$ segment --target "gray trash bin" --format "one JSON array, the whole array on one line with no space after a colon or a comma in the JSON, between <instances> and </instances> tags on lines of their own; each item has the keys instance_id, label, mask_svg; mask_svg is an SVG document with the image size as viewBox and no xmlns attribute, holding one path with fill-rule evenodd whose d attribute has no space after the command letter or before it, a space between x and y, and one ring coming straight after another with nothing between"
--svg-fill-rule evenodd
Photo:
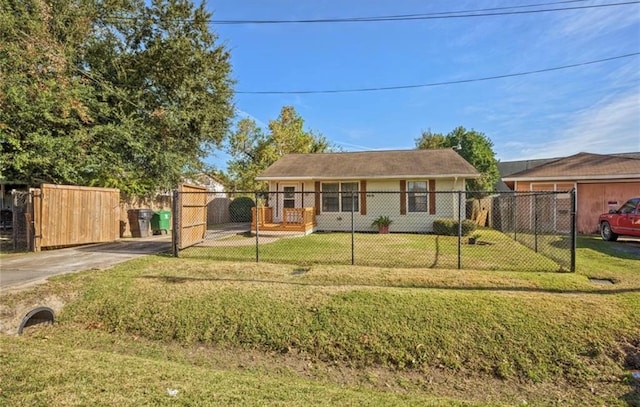
<instances>
[{"instance_id":1,"label":"gray trash bin","mask_svg":"<svg viewBox=\"0 0 640 407\"><path fill-rule=\"evenodd\" d=\"M129 224L130 226L132 237L148 237L150 229L150 221L153 215L153 211L150 209L133 209L128 211Z\"/></svg>"}]
</instances>

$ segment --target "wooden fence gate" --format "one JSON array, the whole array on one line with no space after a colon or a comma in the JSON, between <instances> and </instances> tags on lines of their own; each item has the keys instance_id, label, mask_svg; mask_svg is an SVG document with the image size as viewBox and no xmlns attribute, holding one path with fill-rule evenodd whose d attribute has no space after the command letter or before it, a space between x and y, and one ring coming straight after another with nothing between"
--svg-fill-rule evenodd
<instances>
[{"instance_id":1,"label":"wooden fence gate","mask_svg":"<svg viewBox=\"0 0 640 407\"><path fill-rule=\"evenodd\" d=\"M181 184L174 195L173 206L174 215L173 240L174 256L178 251L201 242L205 239L207 231L207 217L208 191L206 187L185 184Z\"/></svg>"},{"instance_id":2,"label":"wooden fence gate","mask_svg":"<svg viewBox=\"0 0 640 407\"><path fill-rule=\"evenodd\" d=\"M60 185L44 184L39 188L30 189L32 197L32 206L28 215L32 218L33 232L31 238L33 243L28 246L35 251L39 251L43 248L47 248L116 241L120 234L119 216L120 212L120 194L118 189Z\"/></svg>"}]
</instances>

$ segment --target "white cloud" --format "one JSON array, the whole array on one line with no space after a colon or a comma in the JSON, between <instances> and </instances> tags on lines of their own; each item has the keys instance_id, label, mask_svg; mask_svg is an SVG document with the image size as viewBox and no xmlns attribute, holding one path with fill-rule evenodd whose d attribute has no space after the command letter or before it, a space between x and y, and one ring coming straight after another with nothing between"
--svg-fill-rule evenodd
<instances>
[{"instance_id":1,"label":"white cloud","mask_svg":"<svg viewBox=\"0 0 640 407\"><path fill-rule=\"evenodd\" d=\"M373 150L369 147L355 144L339 141L332 140L332 142L339 145L344 147L346 151L366 151Z\"/></svg>"},{"instance_id":2,"label":"white cloud","mask_svg":"<svg viewBox=\"0 0 640 407\"><path fill-rule=\"evenodd\" d=\"M597 36L613 27L617 29L621 29L634 24L637 24L640 16L637 5L633 4L631 5L617 6L589 9L591 10L583 10L573 13L562 19L564 23L561 32L564 35L576 35L592 37Z\"/></svg>"},{"instance_id":3,"label":"white cloud","mask_svg":"<svg viewBox=\"0 0 640 407\"><path fill-rule=\"evenodd\" d=\"M541 140L537 142L509 142L501 146L507 153L500 156L504 160L546 158L572 155L580 152L603 153L635 152L640 151L640 94L634 91L615 98L604 99L590 107L576 113L567 120L567 128L558 132L552 140Z\"/></svg>"},{"instance_id":4,"label":"white cloud","mask_svg":"<svg viewBox=\"0 0 640 407\"><path fill-rule=\"evenodd\" d=\"M239 109L236 109L236 114L242 118L248 118L252 120L260 127L265 129L268 128L268 125L259 119L247 112Z\"/></svg>"}]
</instances>

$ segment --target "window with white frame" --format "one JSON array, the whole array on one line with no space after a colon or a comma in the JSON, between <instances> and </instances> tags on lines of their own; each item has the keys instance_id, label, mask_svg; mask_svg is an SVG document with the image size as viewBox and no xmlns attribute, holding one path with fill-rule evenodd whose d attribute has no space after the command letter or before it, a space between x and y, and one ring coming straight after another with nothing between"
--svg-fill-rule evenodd
<instances>
[{"instance_id":1,"label":"window with white frame","mask_svg":"<svg viewBox=\"0 0 640 407\"><path fill-rule=\"evenodd\" d=\"M283 189L284 194L283 195L283 207L286 208L295 208L295 187L291 186L285 186Z\"/></svg>"},{"instance_id":2,"label":"window with white frame","mask_svg":"<svg viewBox=\"0 0 640 407\"><path fill-rule=\"evenodd\" d=\"M322 212L351 212L352 210L355 212L359 211L358 182L337 182L333 183L322 183Z\"/></svg>"},{"instance_id":3,"label":"window with white frame","mask_svg":"<svg viewBox=\"0 0 640 407\"><path fill-rule=\"evenodd\" d=\"M358 182L347 182L345 183L341 183L341 212L351 212L352 210L355 212L359 211L359 203L357 191L358 191Z\"/></svg>"},{"instance_id":4,"label":"window with white frame","mask_svg":"<svg viewBox=\"0 0 640 407\"><path fill-rule=\"evenodd\" d=\"M408 212L428 212L428 181L407 181L407 204Z\"/></svg>"}]
</instances>

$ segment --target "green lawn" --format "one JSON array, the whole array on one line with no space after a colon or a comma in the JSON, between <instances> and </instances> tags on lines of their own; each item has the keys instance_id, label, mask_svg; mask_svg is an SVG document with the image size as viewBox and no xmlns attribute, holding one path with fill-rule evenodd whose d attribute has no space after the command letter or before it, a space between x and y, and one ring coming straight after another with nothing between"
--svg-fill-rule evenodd
<instances>
[{"instance_id":1,"label":"green lawn","mask_svg":"<svg viewBox=\"0 0 640 407\"><path fill-rule=\"evenodd\" d=\"M457 269L458 265L458 240L456 236L444 236L425 234L385 234L355 233L353 242L354 250L352 254L352 236L348 233L316 233L301 237L285 238L259 245L259 260L272 263L290 263L302 265L327 264L351 264L352 256L356 265L380 267ZM461 246L461 268L468 269L521 271L558 271L563 264L566 271L570 259L569 244L565 236L538 236L540 252L545 252L547 256L536 252L516 241L512 237L491 229L479 230L479 244L469 245L465 237ZM186 249L180 253L180 257L236 261L256 261L255 237L249 236L235 235L219 242L208 242L204 245ZM531 240L530 247L534 247L534 237L521 235L521 239ZM560 264L556 263L553 258L560 260Z\"/></svg>"},{"instance_id":2,"label":"green lawn","mask_svg":"<svg viewBox=\"0 0 640 407\"><path fill-rule=\"evenodd\" d=\"M575 405L638 405L640 396L631 384L629 372L640 360L640 275L637 257L623 246L588 238L579 239L578 273L562 273L311 265L213 261L208 259L150 256L104 271L94 271L60 277L28 291L3 296L2 311L3 323L14 309L60 299L67 303L53 327L30 327L22 337L0 336L0 405L475 405ZM593 284L587 277L610 278L615 284ZM176 396L167 395L167 389L179 390Z\"/></svg>"}]
</instances>

